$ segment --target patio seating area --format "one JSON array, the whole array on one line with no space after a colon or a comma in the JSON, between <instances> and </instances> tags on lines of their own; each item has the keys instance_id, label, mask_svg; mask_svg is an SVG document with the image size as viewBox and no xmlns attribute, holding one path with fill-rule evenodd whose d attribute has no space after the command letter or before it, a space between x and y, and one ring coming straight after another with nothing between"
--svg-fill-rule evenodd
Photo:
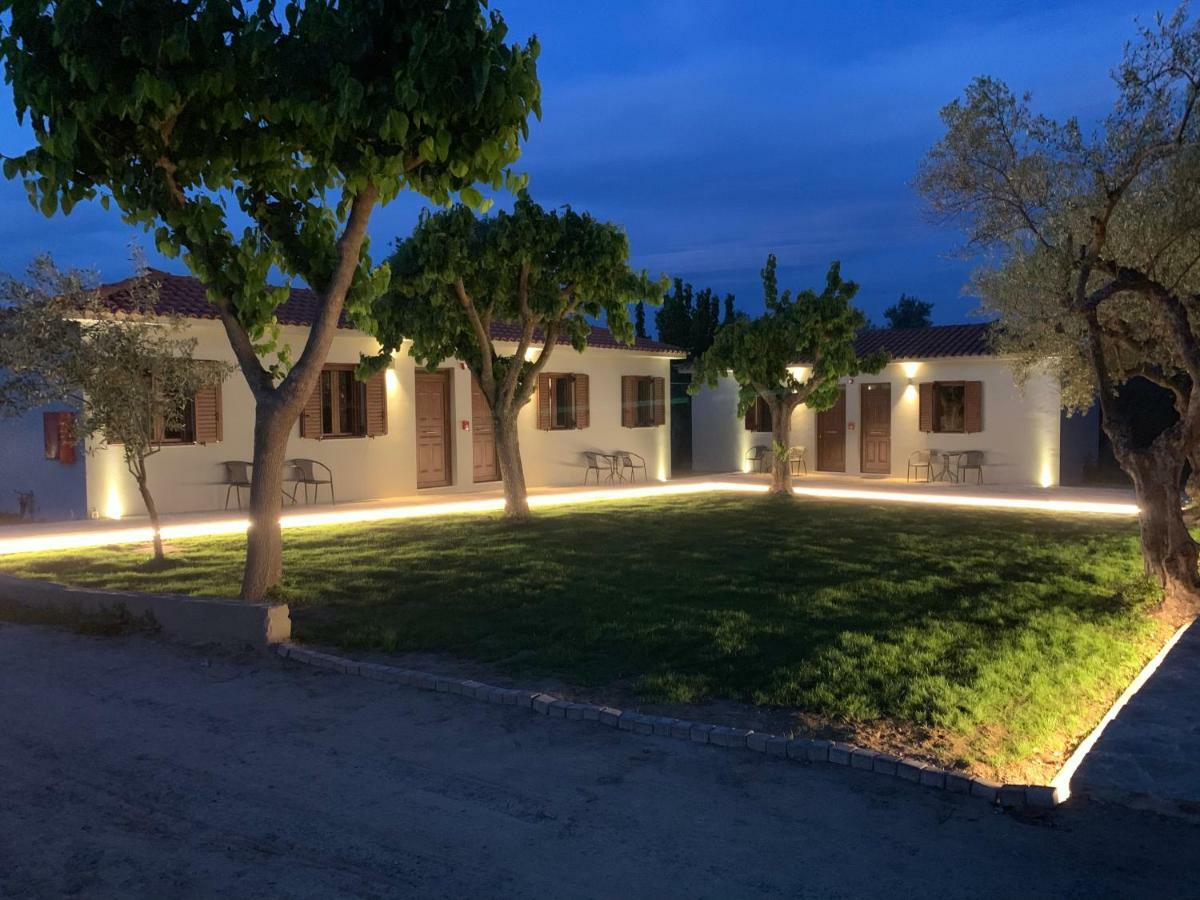
<instances>
[{"instance_id":1,"label":"patio seating area","mask_svg":"<svg viewBox=\"0 0 1200 900\"><path fill-rule=\"evenodd\" d=\"M985 464L985 452L980 450L960 450L921 449L912 451L907 459L906 482L914 481L964 483L970 473L975 472L975 482L978 486L984 483L983 469Z\"/></svg>"},{"instance_id":2,"label":"patio seating area","mask_svg":"<svg viewBox=\"0 0 1200 900\"><path fill-rule=\"evenodd\" d=\"M644 457L631 451L619 450L609 452L594 450L584 452L585 468L584 485L589 485L589 479L593 477L596 485L603 483L609 484L643 482L648 482L648 470Z\"/></svg>"},{"instance_id":3,"label":"patio seating area","mask_svg":"<svg viewBox=\"0 0 1200 900\"><path fill-rule=\"evenodd\" d=\"M302 489L305 504L319 502L321 487L327 488L330 506L335 504L333 473L329 466L317 460L306 458L294 458L285 461L284 468L282 494L294 506ZM241 460L229 460L221 462L224 480L218 483L227 487L223 509L228 511L231 498L236 499L237 509L243 509L242 490L249 492L252 485L253 463Z\"/></svg>"}]
</instances>

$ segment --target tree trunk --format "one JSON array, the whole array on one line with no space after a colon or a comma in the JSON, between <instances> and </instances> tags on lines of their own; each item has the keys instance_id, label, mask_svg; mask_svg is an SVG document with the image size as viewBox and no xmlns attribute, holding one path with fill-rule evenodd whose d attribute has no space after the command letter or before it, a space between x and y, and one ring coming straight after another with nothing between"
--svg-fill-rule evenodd
<instances>
[{"instance_id":1,"label":"tree trunk","mask_svg":"<svg viewBox=\"0 0 1200 900\"><path fill-rule=\"evenodd\" d=\"M165 558L160 529L160 520L155 502L148 486L148 480L145 468L145 459L139 461L138 468L134 472L136 482L149 519L153 533L152 539L154 559L161 563Z\"/></svg>"},{"instance_id":2,"label":"tree trunk","mask_svg":"<svg viewBox=\"0 0 1200 900\"><path fill-rule=\"evenodd\" d=\"M1147 574L1157 579L1163 588L1164 602L1173 607L1182 606L1191 609L1200 609L1200 573L1198 569L1198 547L1190 534L1183 516L1182 491L1184 460L1178 459L1166 448L1153 447L1126 452L1121 462L1133 480L1138 503L1142 551Z\"/></svg>"},{"instance_id":3,"label":"tree trunk","mask_svg":"<svg viewBox=\"0 0 1200 900\"><path fill-rule=\"evenodd\" d=\"M247 552L241 594L243 600L260 602L270 589L277 585L282 577L282 541L280 519L282 508L282 479L290 429L298 415L298 407L294 411L287 405L260 401L256 405L252 472L249 507L250 526L247 535Z\"/></svg>"},{"instance_id":4,"label":"tree trunk","mask_svg":"<svg viewBox=\"0 0 1200 900\"><path fill-rule=\"evenodd\" d=\"M494 415L497 453L504 490L506 518L512 521L526 521L531 517L527 496L527 492L519 446L517 416L516 412L501 412Z\"/></svg>"},{"instance_id":5,"label":"tree trunk","mask_svg":"<svg viewBox=\"0 0 1200 900\"><path fill-rule=\"evenodd\" d=\"M792 408L788 403L778 402L769 403L772 419L772 481L769 494L779 496L793 496L791 468L787 453L790 448L790 423Z\"/></svg>"}]
</instances>

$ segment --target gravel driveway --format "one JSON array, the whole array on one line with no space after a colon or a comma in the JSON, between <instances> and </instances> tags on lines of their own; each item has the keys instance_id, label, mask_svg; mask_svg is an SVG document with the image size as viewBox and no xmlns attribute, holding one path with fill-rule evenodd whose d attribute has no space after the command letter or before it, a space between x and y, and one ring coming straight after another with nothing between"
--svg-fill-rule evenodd
<instances>
[{"instance_id":1,"label":"gravel driveway","mask_svg":"<svg viewBox=\"0 0 1200 900\"><path fill-rule=\"evenodd\" d=\"M998 813L981 802L826 765L807 767L750 754L642 736L310 669L254 655L214 657L142 637L100 638L0 622L0 896L31 896L365 896L580 897L1137 896L1196 895L1195 857L1200 825L1096 804L1026 819Z\"/></svg>"}]
</instances>

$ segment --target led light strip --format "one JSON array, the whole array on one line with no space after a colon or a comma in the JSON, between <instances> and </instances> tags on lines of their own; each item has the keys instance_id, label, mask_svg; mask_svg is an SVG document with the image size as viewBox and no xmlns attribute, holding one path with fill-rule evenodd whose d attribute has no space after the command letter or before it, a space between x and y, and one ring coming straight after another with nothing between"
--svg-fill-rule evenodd
<instances>
[{"instance_id":1,"label":"led light strip","mask_svg":"<svg viewBox=\"0 0 1200 900\"><path fill-rule=\"evenodd\" d=\"M800 486L793 489L796 495L827 499L978 508L1129 516L1138 514L1136 504L1128 503L981 496ZM283 529L377 522L455 514L474 514L503 511L504 502L502 496L387 507L360 508L284 514L280 520ZM704 481L649 485L638 487L575 491L534 495L528 498L531 509L617 500L634 500L718 492L737 493L766 493L768 485L761 482ZM0 538L0 555L33 552L61 551L111 545L149 543L154 533L148 526L132 528L70 532L23 537ZM250 520L240 518L165 525L160 531L163 541L246 533Z\"/></svg>"}]
</instances>

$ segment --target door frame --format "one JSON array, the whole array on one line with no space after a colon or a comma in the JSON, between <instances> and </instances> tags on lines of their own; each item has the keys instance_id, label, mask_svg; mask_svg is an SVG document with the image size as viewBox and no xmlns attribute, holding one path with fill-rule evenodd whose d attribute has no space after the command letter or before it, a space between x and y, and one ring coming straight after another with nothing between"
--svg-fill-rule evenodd
<instances>
[{"instance_id":1,"label":"door frame","mask_svg":"<svg viewBox=\"0 0 1200 900\"><path fill-rule=\"evenodd\" d=\"M859 443L860 447L859 470L860 474L881 475L891 475L891 467L892 407L891 400L891 382L865 382L860 384L859 411ZM868 436L864 412L865 405L864 399L868 392L868 387L877 387L884 388L888 398L887 408L888 442L888 453L887 468L882 471L867 471L865 461L865 449Z\"/></svg>"},{"instance_id":2,"label":"door frame","mask_svg":"<svg viewBox=\"0 0 1200 900\"><path fill-rule=\"evenodd\" d=\"M414 383L413 406L414 437L419 447L420 436L418 432L416 401L418 387L417 383L423 378L438 378L443 384L443 409L445 429L444 436L444 446L446 479L443 483L423 485L420 482L419 461L416 454L414 460L418 467L416 474L417 490L426 490L452 486L456 483L454 465L454 445L456 441L456 432L454 426L453 386L454 382L454 368L444 367L431 372L419 368L415 373Z\"/></svg>"},{"instance_id":3,"label":"door frame","mask_svg":"<svg viewBox=\"0 0 1200 900\"><path fill-rule=\"evenodd\" d=\"M842 405L843 411L843 421L840 438L842 446L842 465L840 469L830 469L822 468L821 462L822 458L822 447L825 441L820 419L821 415L832 412L836 405L829 410L817 412L814 423L816 434L816 470L837 473L846 473L846 411L848 403L846 385L839 385L839 401Z\"/></svg>"}]
</instances>

